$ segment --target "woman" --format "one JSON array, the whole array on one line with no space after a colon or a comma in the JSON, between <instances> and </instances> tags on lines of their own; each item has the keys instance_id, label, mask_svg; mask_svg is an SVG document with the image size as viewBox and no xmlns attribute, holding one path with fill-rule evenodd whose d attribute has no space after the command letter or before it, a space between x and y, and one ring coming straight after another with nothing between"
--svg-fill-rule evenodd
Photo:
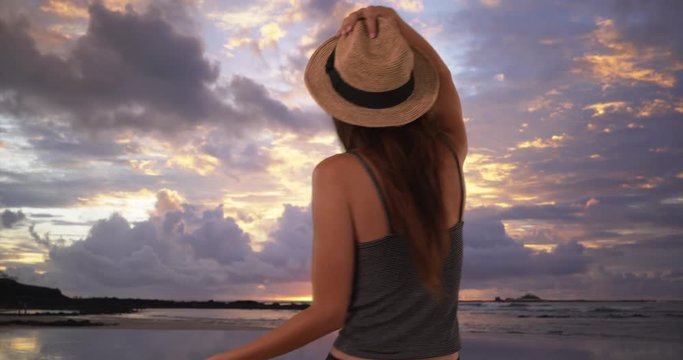
<instances>
[{"instance_id":1,"label":"woman","mask_svg":"<svg viewBox=\"0 0 683 360\"><path fill-rule=\"evenodd\" d=\"M292 351L335 330L341 329L326 359L406 359L459 360L460 341L457 314L463 243L462 237L465 184L461 168L467 152L467 139L458 95L447 67L431 46L389 7L370 6L351 13L344 20L337 34L322 44L311 56L304 75L307 88L317 103L331 116L340 140L346 151L324 159L313 170L312 206L314 231L312 269L313 301L310 307L294 316L278 328L246 345L214 356L209 359L267 359Z\"/></svg>"}]
</instances>

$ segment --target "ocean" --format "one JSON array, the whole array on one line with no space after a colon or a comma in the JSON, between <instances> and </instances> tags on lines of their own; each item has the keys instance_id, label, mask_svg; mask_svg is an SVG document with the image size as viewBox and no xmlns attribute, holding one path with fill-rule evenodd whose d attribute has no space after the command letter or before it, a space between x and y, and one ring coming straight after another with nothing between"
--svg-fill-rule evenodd
<instances>
[{"instance_id":1,"label":"ocean","mask_svg":"<svg viewBox=\"0 0 683 360\"><path fill-rule=\"evenodd\" d=\"M463 360L484 359L544 359L549 356L554 359L683 359L683 301L611 302L463 302L459 304L458 316L462 341L461 356ZM225 325L225 330L160 330L83 327L78 328L22 327L0 327L0 359L203 359L216 352L223 351L249 341L278 326L299 311L292 310L184 309L144 309L137 313L119 315L120 317L143 318L152 321L174 321L180 329L183 322L188 322ZM323 359L337 335L336 331L277 359ZM263 330L229 330L236 327L259 327ZM97 315L74 316L73 319L95 318Z\"/></svg>"}]
</instances>

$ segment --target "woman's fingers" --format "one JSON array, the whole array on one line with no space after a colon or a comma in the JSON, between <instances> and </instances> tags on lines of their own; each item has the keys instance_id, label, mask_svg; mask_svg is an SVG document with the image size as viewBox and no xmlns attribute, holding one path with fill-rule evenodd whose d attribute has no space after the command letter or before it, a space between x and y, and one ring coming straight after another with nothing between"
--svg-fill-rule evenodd
<instances>
[{"instance_id":1,"label":"woman's fingers","mask_svg":"<svg viewBox=\"0 0 683 360\"><path fill-rule=\"evenodd\" d=\"M337 33L338 36L345 35L352 30L353 26L353 24L357 21L359 17L359 12L363 9L356 11L351 13L344 19L340 28L338 32Z\"/></svg>"},{"instance_id":2,"label":"woman's fingers","mask_svg":"<svg viewBox=\"0 0 683 360\"><path fill-rule=\"evenodd\" d=\"M368 29L368 33L371 38L375 38L377 35L377 17L380 15L373 6L367 6L369 7L362 8L349 14L343 21L341 26L336 35L338 37L343 35L345 36L354 29L355 23L359 20L365 21L366 27Z\"/></svg>"},{"instance_id":3,"label":"woman's fingers","mask_svg":"<svg viewBox=\"0 0 683 360\"><path fill-rule=\"evenodd\" d=\"M378 15L375 6L369 6L363 9L363 15L365 23L368 33L369 37L372 38L376 37L377 31L377 19L376 21Z\"/></svg>"},{"instance_id":4,"label":"woman's fingers","mask_svg":"<svg viewBox=\"0 0 683 360\"><path fill-rule=\"evenodd\" d=\"M358 20L364 20L366 15L364 11L368 8L362 8L349 14L344 20L342 24L341 31L341 35L346 35L353 30Z\"/></svg>"},{"instance_id":5,"label":"woman's fingers","mask_svg":"<svg viewBox=\"0 0 683 360\"><path fill-rule=\"evenodd\" d=\"M365 19L367 30L368 28L368 33L370 38L375 38L377 35L377 17L375 16L370 16Z\"/></svg>"}]
</instances>

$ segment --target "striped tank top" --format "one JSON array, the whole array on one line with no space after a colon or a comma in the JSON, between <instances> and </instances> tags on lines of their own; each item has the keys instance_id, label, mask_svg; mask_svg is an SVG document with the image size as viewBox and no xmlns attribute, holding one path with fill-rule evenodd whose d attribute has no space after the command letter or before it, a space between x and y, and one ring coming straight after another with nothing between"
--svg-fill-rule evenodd
<instances>
[{"instance_id":1,"label":"striped tank top","mask_svg":"<svg viewBox=\"0 0 683 360\"><path fill-rule=\"evenodd\" d=\"M351 298L344 324L333 344L337 348L350 355L375 359L414 359L447 355L460 350L461 346L457 313L463 254L463 237L464 179L457 154L450 142L445 141L455 159L461 184L460 220L448 230L452 242L450 251L444 264L443 272L444 290L452 295L440 304L431 299L410 259L407 244L393 231L386 202L378 181L364 157L351 150L369 174L382 202L390 230L390 235L368 242L356 243L355 254L355 271Z\"/></svg>"}]
</instances>

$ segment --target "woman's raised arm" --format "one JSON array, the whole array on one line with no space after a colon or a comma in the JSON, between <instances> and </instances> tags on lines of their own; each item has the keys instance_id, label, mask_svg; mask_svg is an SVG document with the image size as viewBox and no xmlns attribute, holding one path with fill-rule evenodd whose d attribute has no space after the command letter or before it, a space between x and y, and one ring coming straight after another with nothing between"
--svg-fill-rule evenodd
<instances>
[{"instance_id":1,"label":"woman's raised arm","mask_svg":"<svg viewBox=\"0 0 683 360\"><path fill-rule=\"evenodd\" d=\"M428 55L436 66L439 72L440 84L439 94L435 103L430 110L432 117L441 123L441 127L450 134L454 141L460 157L463 162L467 152L468 146L465 126L462 113L461 102L450 71L448 67L435 50L423 37L401 18L397 14L396 19L399 25L401 33L411 45L418 48Z\"/></svg>"}]
</instances>

